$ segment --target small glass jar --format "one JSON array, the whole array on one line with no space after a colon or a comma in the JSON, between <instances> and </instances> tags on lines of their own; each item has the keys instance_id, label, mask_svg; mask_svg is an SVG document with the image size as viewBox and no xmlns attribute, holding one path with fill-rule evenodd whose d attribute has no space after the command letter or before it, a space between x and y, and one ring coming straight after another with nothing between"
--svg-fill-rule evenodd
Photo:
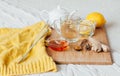
<instances>
[{"instance_id":1,"label":"small glass jar","mask_svg":"<svg viewBox=\"0 0 120 76\"><path fill-rule=\"evenodd\" d=\"M81 20L80 24L80 28L79 32L80 36L85 37L89 37L93 36L95 31L96 23L89 20Z\"/></svg>"},{"instance_id":2,"label":"small glass jar","mask_svg":"<svg viewBox=\"0 0 120 76\"><path fill-rule=\"evenodd\" d=\"M63 40L47 40L46 42L46 46L51 49L55 51L64 51L68 49L69 47L69 43L67 41Z\"/></svg>"}]
</instances>

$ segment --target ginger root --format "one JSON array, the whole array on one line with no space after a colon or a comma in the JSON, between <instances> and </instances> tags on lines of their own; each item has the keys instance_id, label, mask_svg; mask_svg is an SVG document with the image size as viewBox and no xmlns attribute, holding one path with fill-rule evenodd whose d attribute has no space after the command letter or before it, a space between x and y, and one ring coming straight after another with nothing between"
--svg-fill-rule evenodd
<instances>
[{"instance_id":1,"label":"ginger root","mask_svg":"<svg viewBox=\"0 0 120 76\"><path fill-rule=\"evenodd\" d=\"M104 52L108 52L109 48L108 46L100 42L93 38L88 38L89 42L90 42L92 47L91 50L96 51L94 52L99 52L103 51Z\"/></svg>"},{"instance_id":2,"label":"ginger root","mask_svg":"<svg viewBox=\"0 0 120 76\"><path fill-rule=\"evenodd\" d=\"M84 50L88 51L91 50L97 52L103 52L101 51L106 52L110 51L109 50L109 47L108 46L104 44L99 41L95 40L97 39L91 38L87 38L89 39L83 39L79 41L79 44L75 45L74 48L76 51L80 51Z\"/></svg>"}]
</instances>

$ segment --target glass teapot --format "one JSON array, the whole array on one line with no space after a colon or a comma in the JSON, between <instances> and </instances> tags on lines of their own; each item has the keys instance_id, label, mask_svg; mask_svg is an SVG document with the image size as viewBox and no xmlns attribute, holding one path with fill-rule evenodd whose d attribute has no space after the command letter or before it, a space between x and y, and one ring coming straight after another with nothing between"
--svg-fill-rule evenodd
<instances>
[{"instance_id":1,"label":"glass teapot","mask_svg":"<svg viewBox=\"0 0 120 76\"><path fill-rule=\"evenodd\" d=\"M58 5L57 9L52 10L49 14L49 23L51 26L51 27L55 28L56 31L60 36L59 40L60 39L66 40L70 42L74 42L78 40L80 37L81 36L85 36L89 37L90 35L90 37L94 35L95 25L95 23L87 20L82 20L80 17L80 12L77 10L75 10L69 13L66 9L62 8L59 6Z\"/></svg>"}]
</instances>

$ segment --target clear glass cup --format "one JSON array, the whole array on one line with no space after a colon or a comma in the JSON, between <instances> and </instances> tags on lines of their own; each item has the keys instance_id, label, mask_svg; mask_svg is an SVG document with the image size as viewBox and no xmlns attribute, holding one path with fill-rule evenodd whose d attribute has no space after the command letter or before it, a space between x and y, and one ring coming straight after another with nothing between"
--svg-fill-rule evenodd
<instances>
[{"instance_id":1,"label":"clear glass cup","mask_svg":"<svg viewBox=\"0 0 120 76\"><path fill-rule=\"evenodd\" d=\"M85 37L92 37L93 36L95 31L96 23L89 20L81 20L80 24L79 28L80 26L80 28L79 32L80 36Z\"/></svg>"},{"instance_id":2,"label":"clear glass cup","mask_svg":"<svg viewBox=\"0 0 120 76\"><path fill-rule=\"evenodd\" d=\"M70 19L60 20L62 19L58 20L56 20L54 26L56 30L59 34L61 37L61 39L64 39L70 42L76 42L79 38L79 30L80 26L79 28L80 24L80 20L76 19L78 20Z\"/></svg>"}]
</instances>

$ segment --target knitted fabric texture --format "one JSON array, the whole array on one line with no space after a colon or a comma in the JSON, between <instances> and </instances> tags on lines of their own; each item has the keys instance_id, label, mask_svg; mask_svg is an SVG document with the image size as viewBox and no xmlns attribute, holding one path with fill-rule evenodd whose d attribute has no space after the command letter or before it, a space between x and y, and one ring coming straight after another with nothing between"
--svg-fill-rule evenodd
<instances>
[{"instance_id":1,"label":"knitted fabric texture","mask_svg":"<svg viewBox=\"0 0 120 76\"><path fill-rule=\"evenodd\" d=\"M45 26L45 22L42 21L40 22L30 26L28 26L24 28L0 28L0 72L1 76L19 75L28 74L41 73L51 71L55 71L53 72L57 71L56 66L54 62L51 57L48 56L46 52L45 43L44 45L45 37L51 32L49 30L47 34L47 35L46 35L40 40L38 42L31 50L25 59L19 63L17 63L17 61L24 53L25 55L26 50L30 48L30 47L34 41L36 37L40 31L43 26Z\"/></svg>"}]
</instances>

